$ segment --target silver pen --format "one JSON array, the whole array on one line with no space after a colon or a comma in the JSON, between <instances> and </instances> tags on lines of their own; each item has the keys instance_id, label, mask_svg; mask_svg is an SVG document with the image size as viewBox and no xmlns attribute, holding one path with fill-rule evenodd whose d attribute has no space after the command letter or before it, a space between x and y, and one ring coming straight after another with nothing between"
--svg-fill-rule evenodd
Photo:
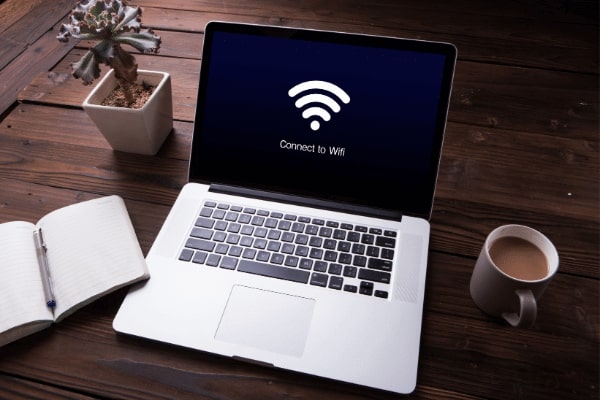
<instances>
[{"instance_id":1,"label":"silver pen","mask_svg":"<svg viewBox=\"0 0 600 400\"><path fill-rule=\"evenodd\" d=\"M56 303L52 287L48 262L47 257L47 250L42 233L42 229L40 228L33 232L39 267L41 275L46 304L48 307L52 308L56 307Z\"/></svg>"}]
</instances>

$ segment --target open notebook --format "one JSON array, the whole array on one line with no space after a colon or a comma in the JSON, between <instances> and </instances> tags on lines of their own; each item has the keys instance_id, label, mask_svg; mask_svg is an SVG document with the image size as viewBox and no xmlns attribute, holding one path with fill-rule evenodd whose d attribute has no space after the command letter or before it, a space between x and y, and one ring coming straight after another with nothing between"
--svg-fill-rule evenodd
<instances>
[{"instance_id":1,"label":"open notebook","mask_svg":"<svg viewBox=\"0 0 600 400\"><path fill-rule=\"evenodd\" d=\"M129 292L113 323L117 331L249 361L400 393L412 392L416 383L429 238L429 225L456 56L455 48L451 44L331 32L243 24L211 22L206 27L189 174L190 182L183 188L146 259L153 278Z\"/></svg>"}]
</instances>

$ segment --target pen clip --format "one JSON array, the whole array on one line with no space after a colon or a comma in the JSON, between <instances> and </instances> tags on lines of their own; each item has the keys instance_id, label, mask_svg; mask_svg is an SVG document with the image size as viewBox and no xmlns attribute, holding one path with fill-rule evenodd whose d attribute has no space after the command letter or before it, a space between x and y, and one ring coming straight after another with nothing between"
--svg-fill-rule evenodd
<instances>
[{"instance_id":1,"label":"pen clip","mask_svg":"<svg viewBox=\"0 0 600 400\"><path fill-rule=\"evenodd\" d=\"M42 227L38 228L37 232L39 243L40 248L43 249L44 252L47 252L47 248L46 245L42 232Z\"/></svg>"}]
</instances>

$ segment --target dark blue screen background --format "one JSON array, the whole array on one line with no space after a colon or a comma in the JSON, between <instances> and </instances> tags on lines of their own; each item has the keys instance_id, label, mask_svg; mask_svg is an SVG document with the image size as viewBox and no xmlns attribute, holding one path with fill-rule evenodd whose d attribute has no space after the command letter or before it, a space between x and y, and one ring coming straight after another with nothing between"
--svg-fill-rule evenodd
<instances>
[{"instance_id":1,"label":"dark blue screen background","mask_svg":"<svg viewBox=\"0 0 600 400\"><path fill-rule=\"evenodd\" d=\"M276 37L215 31L203 60L202 83L207 86L199 92L190 177L200 181L209 179L221 183L284 191L340 201L358 200L359 204L417 214L428 213L432 201L449 88L448 76L443 82L444 73L448 68L448 56L414 50L382 47L368 47L351 43L319 42L302 38ZM342 104L340 113L333 113L330 121L322 122L319 131L311 130L309 120L303 119L287 91L298 83L310 80L322 80L337 84L351 97L349 104ZM281 147L282 142L308 146L306 151ZM337 154L331 154L331 148L339 149ZM319 147L326 150L323 154L318 152Z\"/></svg>"}]
</instances>

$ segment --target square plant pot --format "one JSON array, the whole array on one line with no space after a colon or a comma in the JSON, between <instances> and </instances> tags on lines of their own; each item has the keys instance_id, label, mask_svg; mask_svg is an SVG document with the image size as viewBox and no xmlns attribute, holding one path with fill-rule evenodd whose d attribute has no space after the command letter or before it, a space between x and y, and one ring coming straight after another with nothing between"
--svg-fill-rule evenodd
<instances>
[{"instance_id":1,"label":"square plant pot","mask_svg":"<svg viewBox=\"0 0 600 400\"><path fill-rule=\"evenodd\" d=\"M114 150L126 152L150 155L156 154L173 128L173 111L170 74L157 71L138 70L138 83L144 82L155 87L154 91L142 108L137 109L122 107L102 106L102 102L118 84L114 74L114 70L111 69L86 98L83 103L83 108L99 129Z\"/></svg>"}]
</instances>

